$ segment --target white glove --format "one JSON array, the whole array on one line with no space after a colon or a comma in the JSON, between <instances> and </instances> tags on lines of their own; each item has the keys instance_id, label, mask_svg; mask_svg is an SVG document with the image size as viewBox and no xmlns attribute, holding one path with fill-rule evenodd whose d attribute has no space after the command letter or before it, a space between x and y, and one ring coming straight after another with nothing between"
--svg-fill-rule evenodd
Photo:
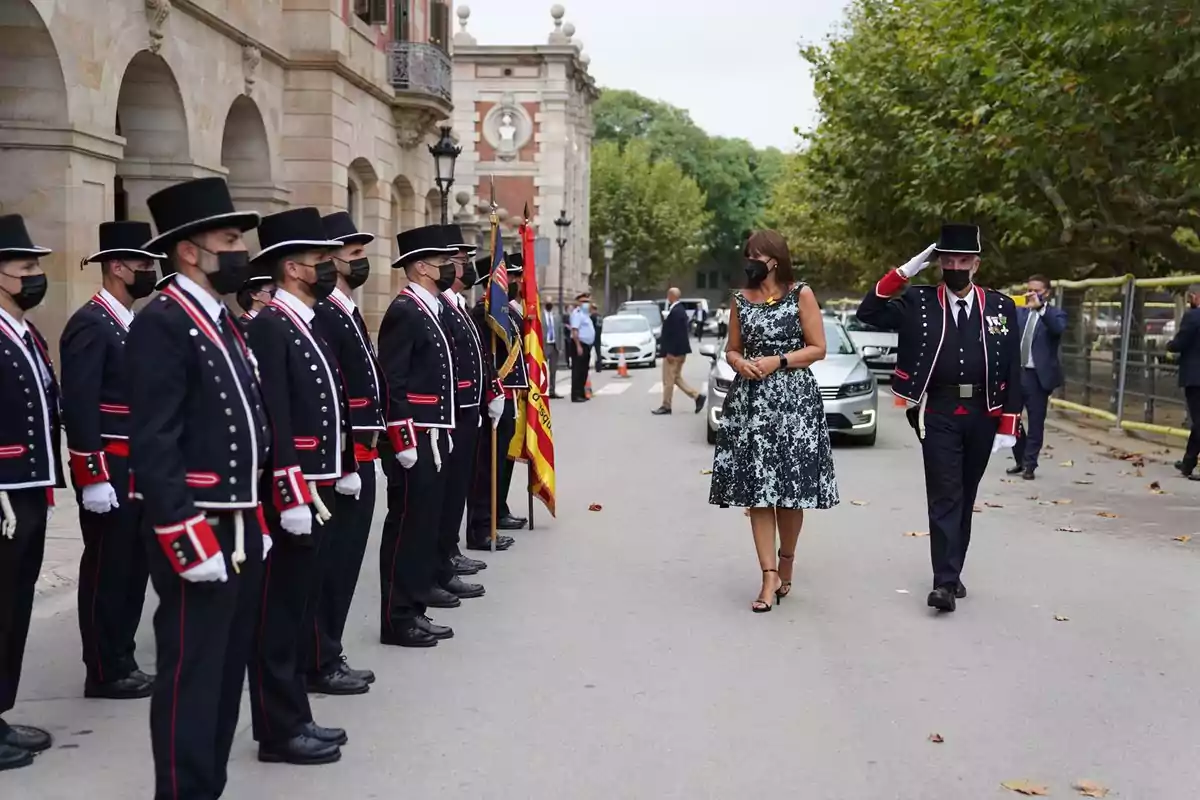
<instances>
[{"instance_id":1,"label":"white glove","mask_svg":"<svg viewBox=\"0 0 1200 800\"><path fill-rule=\"evenodd\" d=\"M85 486L82 491L82 505L87 511L97 514L103 514L119 507L118 499L114 489L108 481Z\"/></svg>"},{"instance_id":2,"label":"white glove","mask_svg":"<svg viewBox=\"0 0 1200 800\"><path fill-rule=\"evenodd\" d=\"M195 583L208 582L219 582L223 583L227 581L227 569L223 553L216 553L200 564L182 573L181 576L184 580Z\"/></svg>"},{"instance_id":3,"label":"white glove","mask_svg":"<svg viewBox=\"0 0 1200 800\"><path fill-rule=\"evenodd\" d=\"M418 452L417 448L413 447L409 449L395 454L396 459L404 469L410 469L416 464L418 456Z\"/></svg>"},{"instance_id":4,"label":"white glove","mask_svg":"<svg viewBox=\"0 0 1200 800\"><path fill-rule=\"evenodd\" d=\"M335 491L339 494L348 496L352 496L357 500L360 496L362 487L360 475L356 472L345 475L335 483Z\"/></svg>"},{"instance_id":5,"label":"white glove","mask_svg":"<svg viewBox=\"0 0 1200 800\"><path fill-rule=\"evenodd\" d=\"M1017 437L1013 435L1003 434L995 434L995 437L991 452L994 454L1002 449L1009 449L1016 445L1017 441Z\"/></svg>"},{"instance_id":6,"label":"white glove","mask_svg":"<svg viewBox=\"0 0 1200 800\"><path fill-rule=\"evenodd\" d=\"M287 509L280 514L280 524L284 530L294 535L311 535L313 521L312 512L309 506L306 504Z\"/></svg>"},{"instance_id":7,"label":"white glove","mask_svg":"<svg viewBox=\"0 0 1200 800\"><path fill-rule=\"evenodd\" d=\"M262 558L265 561L273 545L273 540L271 536L264 532L262 537L263 551Z\"/></svg>"},{"instance_id":8,"label":"white glove","mask_svg":"<svg viewBox=\"0 0 1200 800\"><path fill-rule=\"evenodd\" d=\"M488 402L488 414L491 419L494 428L498 427L498 424L503 414L505 407L505 396L499 395Z\"/></svg>"},{"instance_id":9,"label":"white glove","mask_svg":"<svg viewBox=\"0 0 1200 800\"><path fill-rule=\"evenodd\" d=\"M916 275L929 265L929 259L936 247L936 243L932 244L919 254L897 269L903 276L910 279Z\"/></svg>"}]
</instances>

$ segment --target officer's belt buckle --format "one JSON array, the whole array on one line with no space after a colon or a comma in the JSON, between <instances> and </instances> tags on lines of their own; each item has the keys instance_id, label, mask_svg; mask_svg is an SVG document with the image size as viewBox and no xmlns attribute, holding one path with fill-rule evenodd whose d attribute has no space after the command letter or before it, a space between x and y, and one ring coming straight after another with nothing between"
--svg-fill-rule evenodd
<instances>
[{"instance_id":1,"label":"officer's belt buckle","mask_svg":"<svg viewBox=\"0 0 1200 800\"><path fill-rule=\"evenodd\" d=\"M960 398L965 399L973 398L973 384L958 384L958 393Z\"/></svg>"}]
</instances>

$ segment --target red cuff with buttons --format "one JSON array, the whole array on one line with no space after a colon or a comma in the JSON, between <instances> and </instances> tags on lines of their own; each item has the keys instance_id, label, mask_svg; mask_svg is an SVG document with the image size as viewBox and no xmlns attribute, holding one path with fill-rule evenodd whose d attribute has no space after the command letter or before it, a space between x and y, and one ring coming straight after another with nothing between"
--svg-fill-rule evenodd
<instances>
[{"instance_id":1,"label":"red cuff with buttons","mask_svg":"<svg viewBox=\"0 0 1200 800\"><path fill-rule=\"evenodd\" d=\"M106 455L103 451L87 453L69 450L69 460L70 468L75 485L80 488L110 481L110 475Z\"/></svg>"},{"instance_id":2,"label":"red cuff with buttons","mask_svg":"<svg viewBox=\"0 0 1200 800\"><path fill-rule=\"evenodd\" d=\"M407 419L401 421L388 423L387 432L391 445L397 454L417 447L417 441L412 419Z\"/></svg>"},{"instance_id":3,"label":"red cuff with buttons","mask_svg":"<svg viewBox=\"0 0 1200 800\"><path fill-rule=\"evenodd\" d=\"M297 465L274 470L272 479L273 497L276 509L280 512L311 503L312 497L300 467Z\"/></svg>"},{"instance_id":4,"label":"red cuff with buttons","mask_svg":"<svg viewBox=\"0 0 1200 800\"><path fill-rule=\"evenodd\" d=\"M1005 413L1000 415L1000 423L997 433L1003 435L1016 436L1018 427L1019 415L1017 414Z\"/></svg>"},{"instance_id":5,"label":"red cuff with buttons","mask_svg":"<svg viewBox=\"0 0 1200 800\"><path fill-rule=\"evenodd\" d=\"M214 532L203 515L198 515L178 523L155 527L158 541L176 574L183 574L221 552L221 548Z\"/></svg>"},{"instance_id":6,"label":"red cuff with buttons","mask_svg":"<svg viewBox=\"0 0 1200 800\"><path fill-rule=\"evenodd\" d=\"M898 269L892 269L881 279L877 282L875 290L878 297L890 297L908 285L908 279L900 273Z\"/></svg>"},{"instance_id":7,"label":"red cuff with buttons","mask_svg":"<svg viewBox=\"0 0 1200 800\"><path fill-rule=\"evenodd\" d=\"M499 396L508 396L500 380L495 378L488 387L487 395L487 399L489 402Z\"/></svg>"}]
</instances>

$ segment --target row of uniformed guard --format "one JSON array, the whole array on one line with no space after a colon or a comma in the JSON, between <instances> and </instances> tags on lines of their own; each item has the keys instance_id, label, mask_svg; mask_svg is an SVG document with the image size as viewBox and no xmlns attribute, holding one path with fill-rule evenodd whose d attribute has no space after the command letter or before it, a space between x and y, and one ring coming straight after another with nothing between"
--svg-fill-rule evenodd
<instances>
[{"instance_id":1,"label":"row of uniformed guard","mask_svg":"<svg viewBox=\"0 0 1200 800\"><path fill-rule=\"evenodd\" d=\"M371 274L365 248L374 237L356 230L348 214L300 208L264 217L235 209L224 180L210 177L168 187L147 200L159 235L143 222L102 224L100 250L84 262L101 263L103 288L71 317L63 333L61 390L44 339L24 314L43 299L48 284L38 259L51 251L33 244L19 215L0 217L0 706L1 715L14 705L54 488L65 488L58 431L63 427L85 546L79 583L79 617L88 697L150 697L156 798L217 798L223 793L244 678L249 668L253 730L261 761L322 764L339 759L347 733L315 724L307 693L356 694L367 692L375 674L348 665L341 640L370 534L379 464L387 480L387 510L380 546L380 641L391 646L430 647L454 634L427 617L428 607L449 608L485 590L461 579L487 567L459 550L459 527L467 515L467 549L490 549L491 440L483 425L496 425L501 464L513 429L515 393L528 388L523 361L501 384L496 373L508 352L494 351L480 305L468 312L462 291L489 278L488 258L479 271L457 226L430 226L400 233L394 268L404 269L409 283L385 312L376 351L352 294ZM0 722L0 769L24 766L52 743L49 732ZM138 669L133 644L149 577L161 601L154 617L157 677ZM235 292L247 313L235 321L220 298ZM256 227L261 250L251 259L242 235ZM504 506L500 528L524 527ZM135 316L131 306L157 289L160 294ZM515 297L507 310L519 331L521 313ZM512 466L500 473L503 500ZM512 537L500 536L497 550L512 546Z\"/></svg>"}]
</instances>

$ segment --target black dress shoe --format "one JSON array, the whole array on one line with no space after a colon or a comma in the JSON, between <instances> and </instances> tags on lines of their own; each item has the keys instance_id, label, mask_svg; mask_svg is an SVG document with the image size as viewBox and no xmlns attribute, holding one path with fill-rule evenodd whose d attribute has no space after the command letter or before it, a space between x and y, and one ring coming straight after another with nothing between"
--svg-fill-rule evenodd
<instances>
[{"instance_id":1,"label":"black dress shoe","mask_svg":"<svg viewBox=\"0 0 1200 800\"><path fill-rule=\"evenodd\" d=\"M700 413L704 407L706 402L706 395L700 393L695 399L695 413Z\"/></svg>"},{"instance_id":2,"label":"black dress shoe","mask_svg":"<svg viewBox=\"0 0 1200 800\"><path fill-rule=\"evenodd\" d=\"M944 612L953 612L956 607L955 592L948 587L938 587L929 594L927 600L927 605Z\"/></svg>"},{"instance_id":3,"label":"black dress shoe","mask_svg":"<svg viewBox=\"0 0 1200 800\"><path fill-rule=\"evenodd\" d=\"M661 406L649 412L653 415L670 415L672 412L672 408Z\"/></svg>"},{"instance_id":4,"label":"black dress shoe","mask_svg":"<svg viewBox=\"0 0 1200 800\"><path fill-rule=\"evenodd\" d=\"M1190 464L1185 460L1179 460L1174 463L1174 468L1180 472L1183 475L1190 478L1194 472L1196 464L1194 463Z\"/></svg>"},{"instance_id":5,"label":"black dress shoe","mask_svg":"<svg viewBox=\"0 0 1200 800\"><path fill-rule=\"evenodd\" d=\"M153 685L152 681L139 678L132 674L122 679L102 683L90 681L85 682L85 697L96 699L133 699L149 697L153 691Z\"/></svg>"},{"instance_id":6,"label":"black dress shoe","mask_svg":"<svg viewBox=\"0 0 1200 800\"><path fill-rule=\"evenodd\" d=\"M434 586L426 595L423 600L428 607L441 609L456 608L461 605L461 601L458 596L438 586Z\"/></svg>"},{"instance_id":7,"label":"black dress shoe","mask_svg":"<svg viewBox=\"0 0 1200 800\"><path fill-rule=\"evenodd\" d=\"M0 771L14 769L31 765L34 759L33 753L27 750L3 744L0 744Z\"/></svg>"},{"instance_id":8,"label":"black dress shoe","mask_svg":"<svg viewBox=\"0 0 1200 800\"><path fill-rule=\"evenodd\" d=\"M478 542L468 542L466 546L468 550L477 551L491 551L491 539L485 538ZM503 551L508 549L516 542L513 538L508 536L498 535L496 543L496 551Z\"/></svg>"},{"instance_id":9,"label":"black dress shoe","mask_svg":"<svg viewBox=\"0 0 1200 800\"><path fill-rule=\"evenodd\" d=\"M355 677L348 672L335 668L323 674L309 676L306 683L308 693L344 696L364 694L369 691L370 687L367 682Z\"/></svg>"},{"instance_id":10,"label":"black dress shoe","mask_svg":"<svg viewBox=\"0 0 1200 800\"><path fill-rule=\"evenodd\" d=\"M313 765L333 763L341 759L340 745L313 737L305 732L279 743L260 743L258 757L259 761L269 763L284 763L300 765Z\"/></svg>"},{"instance_id":11,"label":"black dress shoe","mask_svg":"<svg viewBox=\"0 0 1200 800\"><path fill-rule=\"evenodd\" d=\"M449 639L454 637L454 632L451 627L437 624L426 616L418 616L415 621L416 627L424 631L436 639L440 640Z\"/></svg>"},{"instance_id":12,"label":"black dress shoe","mask_svg":"<svg viewBox=\"0 0 1200 800\"><path fill-rule=\"evenodd\" d=\"M485 594L485 589L483 585L463 581L456 576L441 587L452 594L459 598L466 599L481 597Z\"/></svg>"},{"instance_id":13,"label":"black dress shoe","mask_svg":"<svg viewBox=\"0 0 1200 800\"><path fill-rule=\"evenodd\" d=\"M459 561L457 557L451 557L451 566L455 575L464 576L474 575L478 573L479 569L467 563Z\"/></svg>"},{"instance_id":14,"label":"black dress shoe","mask_svg":"<svg viewBox=\"0 0 1200 800\"><path fill-rule=\"evenodd\" d=\"M1025 468L1022 473L1022 478L1025 480L1030 481L1035 479L1035 468Z\"/></svg>"},{"instance_id":15,"label":"black dress shoe","mask_svg":"<svg viewBox=\"0 0 1200 800\"><path fill-rule=\"evenodd\" d=\"M477 572L487 569L487 563L483 561L465 556L461 554L452 558L452 562L456 568L460 564L473 569Z\"/></svg>"},{"instance_id":16,"label":"black dress shoe","mask_svg":"<svg viewBox=\"0 0 1200 800\"><path fill-rule=\"evenodd\" d=\"M518 517L511 515L506 515L499 518L497 525L498 530L520 530L526 528L528 521L526 518Z\"/></svg>"},{"instance_id":17,"label":"black dress shoe","mask_svg":"<svg viewBox=\"0 0 1200 800\"><path fill-rule=\"evenodd\" d=\"M45 751L52 746L53 739L50 733L41 729L30 726L18 725L10 725L0 737L0 745L6 745L34 753Z\"/></svg>"},{"instance_id":18,"label":"black dress shoe","mask_svg":"<svg viewBox=\"0 0 1200 800\"><path fill-rule=\"evenodd\" d=\"M336 668L340 671L364 682L369 685L376 681L376 677L372 670L356 669L349 666L346 656L342 655Z\"/></svg>"},{"instance_id":19,"label":"black dress shoe","mask_svg":"<svg viewBox=\"0 0 1200 800\"><path fill-rule=\"evenodd\" d=\"M1020 465L1016 465L1010 467L1006 469L1006 474L1010 475L1014 475L1022 473L1024 471L1024 467Z\"/></svg>"},{"instance_id":20,"label":"black dress shoe","mask_svg":"<svg viewBox=\"0 0 1200 800\"><path fill-rule=\"evenodd\" d=\"M419 627L414 621L392 632L382 633L380 637L380 643L385 645L415 648L427 648L437 646L438 640L433 635Z\"/></svg>"},{"instance_id":21,"label":"black dress shoe","mask_svg":"<svg viewBox=\"0 0 1200 800\"><path fill-rule=\"evenodd\" d=\"M960 581L957 585L955 591L955 596L958 600L967 597L967 589L964 584Z\"/></svg>"},{"instance_id":22,"label":"black dress shoe","mask_svg":"<svg viewBox=\"0 0 1200 800\"><path fill-rule=\"evenodd\" d=\"M303 728L302 733L311 738L324 742L340 746L348 744L348 737L346 731L340 728L326 727L318 725L313 721L309 721Z\"/></svg>"}]
</instances>

